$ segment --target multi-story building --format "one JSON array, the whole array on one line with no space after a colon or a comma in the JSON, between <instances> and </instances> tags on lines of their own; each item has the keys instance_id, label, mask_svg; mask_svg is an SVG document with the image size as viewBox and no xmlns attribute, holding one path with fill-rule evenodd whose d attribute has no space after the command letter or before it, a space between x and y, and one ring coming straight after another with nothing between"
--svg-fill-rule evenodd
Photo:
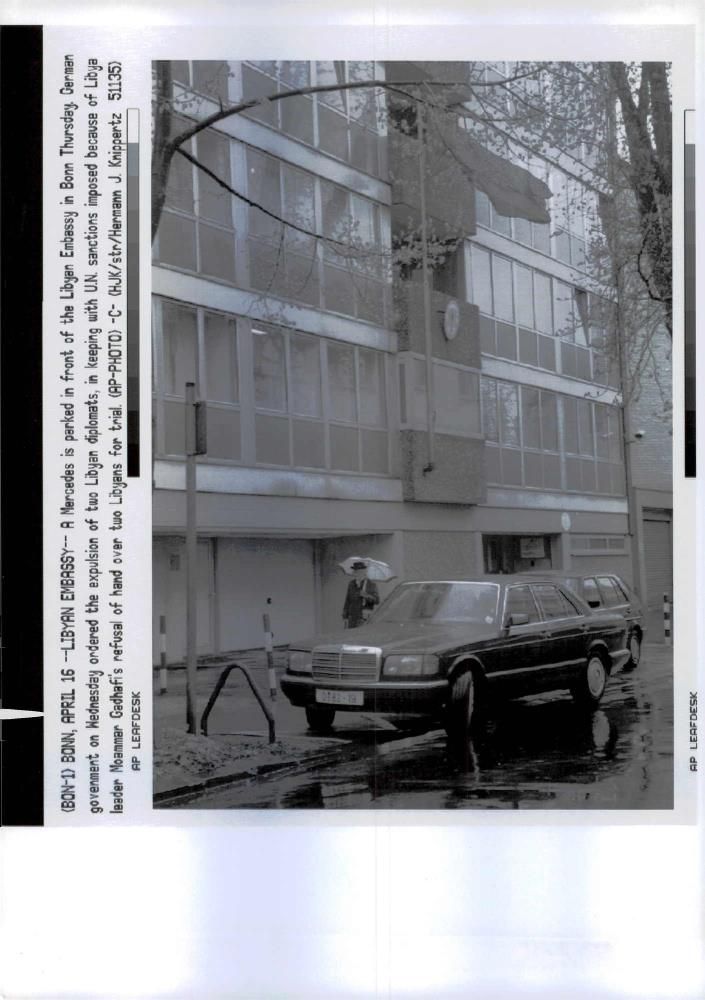
<instances>
[{"instance_id":1,"label":"multi-story building","mask_svg":"<svg viewBox=\"0 0 705 1000\"><path fill-rule=\"evenodd\" d=\"M499 215L467 171L416 121L413 103L388 107L384 90L344 85L394 75L394 63L174 63L176 113L197 117L245 99L321 84L338 89L272 101L221 120L189 142L190 159L176 155L154 248L154 616L166 615L169 660L184 656L185 558L184 384L193 380L208 412L208 453L198 462L199 653L261 645L261 612L269 611L278 643L339 626L347 581L337 564L352 553L386 560L401 578L445 578L546 567L610 568L632 579L620 390L611 319L614 293L588 273L586 246L597 200L588 165L574 155L530 159L531 173L545 179L553 191L551 225ZM424 272L415 240L424 219L437 251Z\"/></svg>"}]
</instances>

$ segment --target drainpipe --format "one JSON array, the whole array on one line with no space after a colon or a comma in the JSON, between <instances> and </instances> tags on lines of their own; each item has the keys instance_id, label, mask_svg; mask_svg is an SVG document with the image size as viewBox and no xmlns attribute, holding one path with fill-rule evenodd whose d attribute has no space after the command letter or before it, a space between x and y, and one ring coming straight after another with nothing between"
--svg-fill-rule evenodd
<instances>
[{"instance_id":1,"label":"drainpipe","mask_svg":"<svg viewBox=\"0 0 705 1000\"><path fill-rule=\"evenodd\" d=\"M610 151L608 158L608 178L613 214L611 241L613 275L617 292L617 328L616 333L618 372L622 399L621 414L621 427L625 476L625 488L627 503L627 534L629 538L633 587L642 601L646 599L642 578L642 559L639 550L641 538L634 492L631 448L634 441L631 419L631 394L632 388L623 339L623 272L617 265L616 258L620 248L620 241L615 194L616 186L615 179L614 158L617 154L616 126L613 109L609 109L607 122Z\"/></svg>"},{"instance_id":2,"label":"drainpipe","mask_svg":"<svg viewBox=\"0 0 705 1000\"><path fill-rule=\"evenodd\" d=\"M421 223L422 265L425 345L426 405L428 452L428 461L423 471L425 475L435 468L435 442L434 433L435 411L435 398L433 372L430 271L428 263L428 241L425 181L426 173L425 110L421 101L417 101L417 129L419 145L419 176Z\"/></svg>"}]
</instances>

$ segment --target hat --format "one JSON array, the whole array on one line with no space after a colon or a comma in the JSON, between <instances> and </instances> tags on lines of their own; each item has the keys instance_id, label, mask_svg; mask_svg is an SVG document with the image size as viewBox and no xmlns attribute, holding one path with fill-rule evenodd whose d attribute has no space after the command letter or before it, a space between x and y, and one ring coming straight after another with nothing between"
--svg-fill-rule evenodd
<instances>
[{"instance_id":1,"label":"hat","mask_svg":"<svg viewBox=\"0 0 705 1000\"><path fill-rule=\"evenodd\" d=\"M351 564L351 569L354 571L363 569L367 569L367 564L361 560L357 560Z\"/></svg>"}]
</instances>

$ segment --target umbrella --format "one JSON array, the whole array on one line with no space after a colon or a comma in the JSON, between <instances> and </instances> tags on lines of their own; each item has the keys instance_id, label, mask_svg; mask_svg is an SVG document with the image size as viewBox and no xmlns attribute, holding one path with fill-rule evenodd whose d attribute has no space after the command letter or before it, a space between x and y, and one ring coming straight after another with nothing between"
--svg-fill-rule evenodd
<instances>
[{"instance_id":1,"label":"umbrella","mask_svg":"<svg viewBox=\"0 0 705 1000\"><path fill-rule=\"evenodd\" d=\"M396 574L392 570L388 564L382 561L373 559L369 557L352 556L338 564L347 575L353 575L353 571L352 567L355 562L362 562L366 565L368 579L378 582L386 582L396 578Z\"/></svg>"}]
</instances>

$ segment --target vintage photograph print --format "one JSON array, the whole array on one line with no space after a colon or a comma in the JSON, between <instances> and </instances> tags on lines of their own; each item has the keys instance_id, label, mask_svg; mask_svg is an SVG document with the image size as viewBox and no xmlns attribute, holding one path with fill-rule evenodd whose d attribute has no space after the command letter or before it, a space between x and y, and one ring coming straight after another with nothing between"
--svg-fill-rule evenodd
<instances>
[{"instance_id":1,"label":"vintage photograph print","mask_svg":"<svg viewBox=\"0 0 705 1000\"><path fill-rule=\"evenodd\" d=\"M153 63L154 641L154 805L164 809L667 809L673 808L672 543L672 182L670 70L666 63L275 61L164 61Z\"/></svg>"}]
</instances>

